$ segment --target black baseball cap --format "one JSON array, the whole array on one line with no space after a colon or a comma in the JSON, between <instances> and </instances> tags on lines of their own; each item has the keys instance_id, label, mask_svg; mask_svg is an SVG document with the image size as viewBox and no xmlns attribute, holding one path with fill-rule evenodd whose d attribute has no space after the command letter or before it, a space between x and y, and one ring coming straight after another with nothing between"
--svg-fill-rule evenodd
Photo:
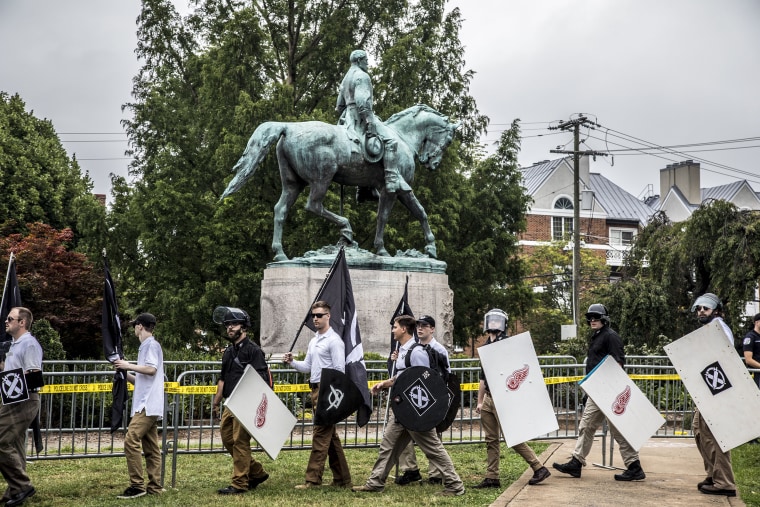
<instances>
[{"instance_id":1,"label":"black baseball cap","mask_svg":"<svg viewBox=\"0 0 760 507\"><path fill-rule=\"evenodd\" d=\"M141 313L138 317L128 323L131 328L139 323L145 327L155 326L156 322L156 317L149 313Z\"/></svg>"},{"instance_id":2,"label":"black baseball cap","mask_svg":"<svg viewBox=\"0 0 760 507\"><path fill-rule=\"evenodd\" d=\"M753 323L754 322L760 321L760 313L758 313L756 314L755 315L753 319Z\"/></svg>"},{"instance_id":3,"label":"black baseball cap","mask_svg":"<svg viewBox=\"0 0 760 507\"><path fill-rule=\"evenodd\" d=\"M423 322L428 324L432 327L435 328L435 321L433 317L427 315L423 315L419 318L415 320L418 322Z\"/></svg>"}]
</instances>

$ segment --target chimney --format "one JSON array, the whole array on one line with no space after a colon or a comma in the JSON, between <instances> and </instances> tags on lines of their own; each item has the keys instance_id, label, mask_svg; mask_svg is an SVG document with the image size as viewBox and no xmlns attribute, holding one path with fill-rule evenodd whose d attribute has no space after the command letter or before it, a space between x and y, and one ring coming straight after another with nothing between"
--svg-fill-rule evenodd
<instances>
[{"instance_id":1,"label":"chimney","mask_svg":"<svg viewBox=\"0 0 760 507\"><path fill-rule=\"evenodd\" d=\"M589 155L583 155L579 157L579 176L582 182L588 187L590 186L590 170Z\"/></svg>"},{"instance_id":2,"label":"chimney","mask_svg":"<svg viewBox=\"0 0 760 507\"><path fill-rule=\"evenodd\" d=\"M664 197L669 192L670 188L674 186L678 188L690 204L696 205L701 204L700 171L700 163L694 163L691 159L683 162L667 165L666 168L660 170L660 195Z\"/></svg>"}]
</instances>

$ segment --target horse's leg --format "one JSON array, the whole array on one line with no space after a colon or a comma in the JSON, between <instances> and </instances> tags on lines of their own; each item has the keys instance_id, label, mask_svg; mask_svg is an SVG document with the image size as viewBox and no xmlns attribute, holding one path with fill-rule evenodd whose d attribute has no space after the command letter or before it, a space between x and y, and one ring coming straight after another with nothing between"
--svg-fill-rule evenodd
<instances>
[{"instance_id":1,"label":"horse's leg","mask_svg":"<svg viewBox=\"0 0 760 507\"><path fill-rule=\"evenodd\" d=\"M376 254L382 256L388 256L390 255L384 247L384 230L393 207L395 203L397 194L388 192L384 187L380 192L380 198L378 204L376 234L374 242ZM409 194L400 194L403 195L411 195Z\"/></svg>"},{"instance_id":2,"label":"horse's leg","mask_svg":"<svg viewBox=\"0 0 760 507\"><path fill-rule=\"evenodd\" d=\"M323 204L323 200L332 177L328 177L327 180L313 181L310 184L310 191L305 208L309 211L341 227L341 241L348 246L357 246L353 239L353 232L348 218L334 213L325 208Z\"/></svg>"},{"instance_id":3,"label":"horse's leg","mask_svg":"<svg viewBox=\"0 0 760 507\"><path fill-rule=\"evenodd\" d=\"M399 199L410 212L420 223L422 227L424 236L426 241L426 245L424 249L425 253L432 258L437 258L437 250L435 244L435 238L430 228L427 215L424 209L417 199L413 192L398 195Z\"/></svg>"},{"instance_id":4,"label":"horse's leg","mask_svg":"<svg viewBox=\"0 0 760 507\"><path fill-rule=\"evenodd\" d=\"M277 150L278 165L280 173L282 188L281 195L274 207L274 220L272 250L275 255L275 262L289 260L285 254L282 245L282 238L283 228L289 211L304 188L304 184L298 178L292 169L283 151L282 143L278 143Z\"/></svg>"},{"instance_id":5,"label":"horse's leg","mask_svg":"<svg viewBox=\"0 0 760 507\"><path fill-rule=\"evenodd\" d=\"M293 182L287 182L283 178L283 185L281 195L274 207L274 224L272 250L275 255L274 260L276 262L289 260L285 254L282 245L282 236L284 224L290 209L303 189L303 186Z\"/></svg>"}]
</instances>

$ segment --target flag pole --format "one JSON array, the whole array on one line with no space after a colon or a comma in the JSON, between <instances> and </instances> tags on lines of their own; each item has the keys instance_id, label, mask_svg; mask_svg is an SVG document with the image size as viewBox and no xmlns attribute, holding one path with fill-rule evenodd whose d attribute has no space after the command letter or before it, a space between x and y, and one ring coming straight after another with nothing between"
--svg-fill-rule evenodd
<instances>
[{"instance_id":1,"label":"flag pole","mask_svg":"<svg viewBox=\"0 0 760 507\"><path fill-rule=\"evenodd\" d=\"M288 352L292 352L303 328L307 319L309 318L313 304L318 301L322 294L325 286L337 263L342 251L344 254L344 248L342 245L340 250L336 256L323 281L317 294L309 307L307 314L303 320L289 349Z\"/></svg>"},{"instance_id":2,"label":"flag pole","mask_svg":"<svg viewBox=\"0 0 760 507\"><path fill-rule=\"evenodd\" d=\"M7 269L3 292L0 301L0 308L2 308L4 304L4 297L7 289L10 273L11 266L13 262L14 257L14 253L12 251L10 254L9 261Z\"/></svg>"}]
</instances>

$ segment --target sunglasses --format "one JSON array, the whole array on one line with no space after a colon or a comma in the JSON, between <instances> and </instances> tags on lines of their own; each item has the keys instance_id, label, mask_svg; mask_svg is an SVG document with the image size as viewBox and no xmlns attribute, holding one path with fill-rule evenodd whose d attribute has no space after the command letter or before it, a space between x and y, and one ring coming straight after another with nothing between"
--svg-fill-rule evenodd
<instances>
[{"instance_id":1,"label":"sunglasses","mask_svg":"<svg viewBox=\"0 0 760 507\"><path fill-rule=\"evenodd\" d=\"M312 313L311 315L313 319L314 318L320 319L327 315L329 315L329 313Z\"/></svg>"},{"instance_id":2,"label":"sunglasses","mask_svg":"<svg viewBox=\"0 0 760 507\"><path fill-rule=\"evenodd\" d=\"M18 318L14 318L9 316L9 317L6 318L6 322L10 322L17 321L17 322L22 320L24 319Z\"/></svg>"},{"instance_id":3,"label":"sunglasses","mask_svg":"<svg viewBox=\"0 0 760 507\"><path fill-rule=\"evenodd\" d=\"M705 311L712 310L712 308L705 306L696 306L695 309L697 312L701 311Z\"/></svg>"}]
</instances>

